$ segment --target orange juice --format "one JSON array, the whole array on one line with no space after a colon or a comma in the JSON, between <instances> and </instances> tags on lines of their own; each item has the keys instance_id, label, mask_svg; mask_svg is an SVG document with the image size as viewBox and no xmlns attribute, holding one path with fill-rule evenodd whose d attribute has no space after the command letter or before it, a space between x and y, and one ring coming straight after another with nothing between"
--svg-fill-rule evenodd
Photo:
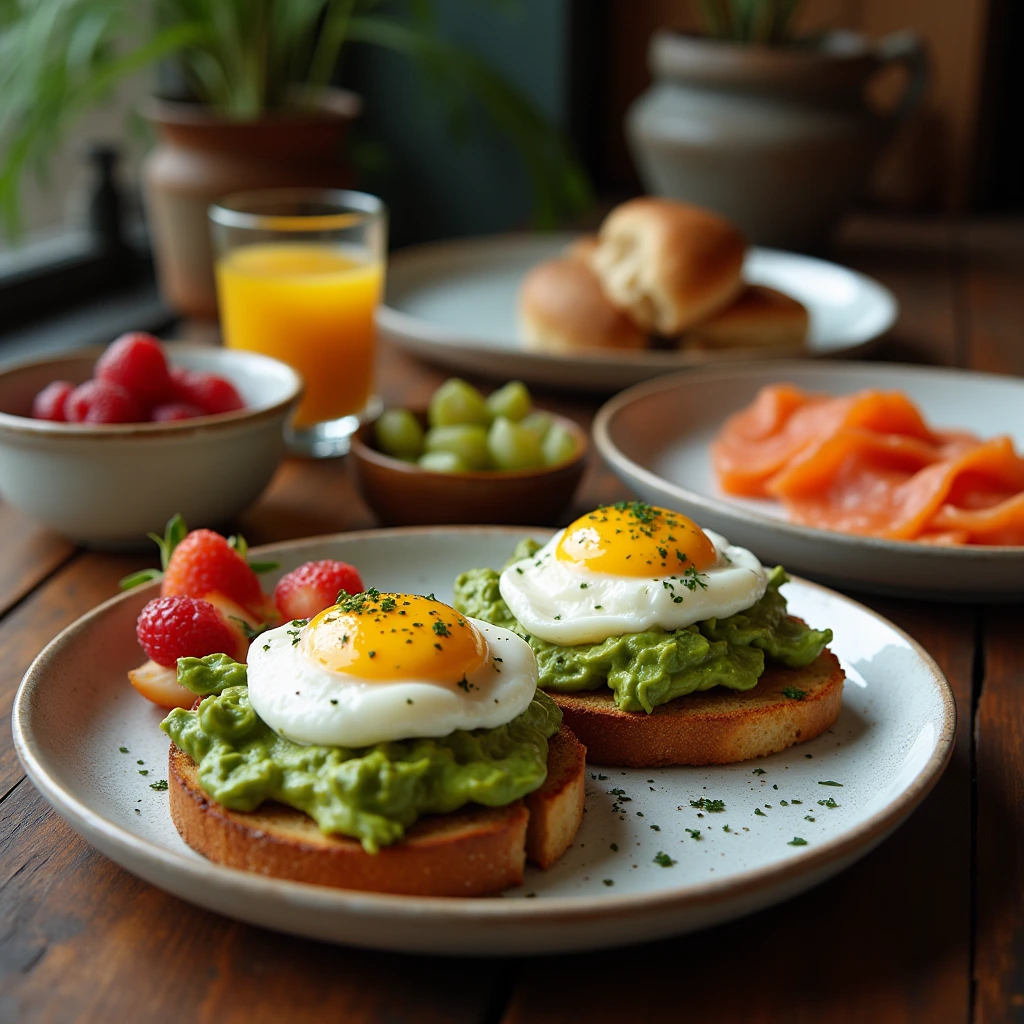
<instances>
[{"instance_id":1,"label":"orange juice","mask_svg":"<svg viewBox=\"0 0 1024 1024\"><path fill-rule=\"evenodd\" d=\"M374 314L382 291L383 269L381 262L362 261L337 246L311 243L275 242L238 247L220 259L217 268L218 298L226 346L260 352L280 359L297 369L305 379L305 396L298 410L295 425L300 428L362 411L372 394L375 344Z\"/></svg>"}]
</instances>

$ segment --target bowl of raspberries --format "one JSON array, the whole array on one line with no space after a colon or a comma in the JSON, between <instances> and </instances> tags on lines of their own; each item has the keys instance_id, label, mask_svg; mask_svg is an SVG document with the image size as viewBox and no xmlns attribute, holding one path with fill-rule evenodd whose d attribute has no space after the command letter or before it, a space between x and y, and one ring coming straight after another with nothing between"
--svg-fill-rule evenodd
<instances>
[{"instance_id":1,"label":"bowl of raspberries","mask_svg":"<svg viewBox=\"0 0 1024 1024\"><path fill-rule=\"evenodd\" d=\"M180 510L195 522L218 524L250 505L268 484L284 452L284 427L302 394L302 380L296 372L280 361L256 353L175 343L164 345L148 334L133 331L104 348L22 363L0 370L0 497L72 540L92 546L134 546L140 536L159 530L173 512Z\"/></svg>"}]
</instances>

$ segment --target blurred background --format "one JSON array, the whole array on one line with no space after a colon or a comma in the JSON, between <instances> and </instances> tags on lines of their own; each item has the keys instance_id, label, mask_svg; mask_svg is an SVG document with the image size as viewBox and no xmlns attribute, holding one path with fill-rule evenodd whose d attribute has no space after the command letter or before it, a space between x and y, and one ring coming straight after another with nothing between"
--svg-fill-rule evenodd
<instances>
[{"instance_id":1,"label":"blurred background","mask_svg":"<svg viewBox=\"0 0 1024 1024\"><path fill-rule=\"evenodd\" d=\"M844 217L868 210L896 220L1010 214L1024 206L1024 173L1016 114L1024 95L1024 70L1012 47L1024 34L1024 7L1009 0L702 0L458 0L324 3L223 0L6 0L0 4L0 194L5 218L0 243L0 347L44 349L72 329L77 344L110 338L126 326L164 329L179 316L210 317L216 313L190 283L167 283L173 265L201 262L191 241L170 237L189 219L181 196L205 210L204 188L222 192L277 182L350 185L381 195L390 206L392 247L440 238L533 228L593 226L614 202L643 191L660 191L718 207L761 241L807 250L822 249ZM820 183L836 179L837 139L848 148L839 163L857 170L812 224L797 224L796 212L772 224L749 223L728 192L763 187L760 207L792 204L798 166ZM240 126L259 127L293 116L320 124L324 137L265 135L246 142L229 134ZM795 53L824 55L814 76L792 75L772 60ZM720 183L714 197L700 193L698 165ZM742 185L720 185L738 163L745 167ZM153 276L154 242L163 286Z\"/></svg>"}]
</instances>

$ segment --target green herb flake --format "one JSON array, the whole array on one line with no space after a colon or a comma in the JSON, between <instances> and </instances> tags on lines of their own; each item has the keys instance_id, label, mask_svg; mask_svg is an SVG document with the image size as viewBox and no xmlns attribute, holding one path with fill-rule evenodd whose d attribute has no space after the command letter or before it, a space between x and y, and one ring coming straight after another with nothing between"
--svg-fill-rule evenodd
<instances>
[{"instance_id":1,"label":"green herb flake","mask_svg":"<svg viewBox=\"0 0 1024 1024\"><path fill-rule=\"evenodd\" d=\"M836 802L834 798L830 797L825 800L817 800L818 805L823 806L830 809L834 809L839 807L840 805Z\"/></svg>"},{"instance_id":2,"label":"green herb flake","mask_svg":"<svg viewBox=\"0 0 1024 1024\"><path fill-rule=\"evenodd\" d=\"M144 776L148 776L150 770L144 769L138 772L139 775Z\"/></svg>"},{"instance_id":3,"label":"green herb flake","mask_svg":"<svg viewBox=\"0 0 1024 1024\"><path fill-rule=\"evenodd\" d=\"M720 799L712 799L703 797L698 800L689 802L690 806L699 810L706 811L713 813L722 812L725 810L725 802Z\"/></svg>"},{"instance_id":4,"label":"green herb flake","mask_svg":"<svg viewBox=\"0 0 1024 1024\"><path fill-rule=\"evenodd\" d=\"M842 788L843 784L833 781L819 781L818 783L819 785Z\"/></svg>"},{"instance_id":5,"label":"green herb flake","mask_svg":"<svg viewBox=\"0 0 1024 1024\"><path fill-rule=\"evenodd\" d=\"M684 830L696 841L702 840L701 830L697 829L693 829L687 828Z\"/></svg>"},{"instance_id":6,"label":"green herb flake","mask_svg":"<svg viewBox=\"0 0 1024 1024\"><path fill-rule=\"evenodd\" d=\"M150 788L156 791L167 791L169 785L167 779L162 779L150 784Z\"/></svg>"},{"instance_id":7,"label":"green herb flake","mask_svg":"<svg viewBox=\"0 0 1024 1024\"><path fill-rule=\"evenodd\" d=\"M754 813L757 816L766 816L763 811L759 808L755 808Z\"/></svg>"},{"instance_id":8,"label":"green herb flake","mask_svg":"<svg viewBox=\"0 0 1024 1024\"><path fill-rule=\"evenodd\" d=\"M786 697L793 700L802 701L807 697L808 692L792 686L788 686L782 689L782 694Z\"/></svg>"},{"instance_id":9,"label":"green herb flake","mask_svg":"<svg viewBox=\"0 0 1024 1024\"><path fill-rule=\"evenodd\" d=\"M125 746L119 746L119 751L124 754L129 753L129 749Z\"/></svg>"},{"instance_id":10,"label":"green herb flake","mask_svg":"<svg viewBox=\"0 0 1024 1024\"><path fill-rule=\"evenodd\" d=\"M752 771L752 774L759 775L763 775L767 772L762 768L757 768Z\"/></svg>"},{"instance_id":11,"label":"green herb flake","mask_svg":"<svg viewBox=\"0 0 1024 1024\"><path fill-rule=\"evenodd\" d=\"M612 843L610 844L610 848L612 852L618 852L619 848L617 844L618 843Z\"/></svg>"},{"instance_id":12,"label":"green herb flake","mask_svg":"<svg viewBox=\"0 0 1024 1024\"><path fill-rule=\"evenodd\" d=\"M677 861L673 859L666 853L660 850L653 859L653 862L664 868L667 868L675 865Z\"/></svg>"},{"instance_id":13,"label":"green herb flake","mask_svg":"<svg viewBox=\"0 0 1024 1024\"><path fill-rule=\"evenodd\" d=\"M786 845L797 846L805 846L809 844L806 839L799 837L795 837Z\"/></svg>"},{"instance_id":14,"label":"green herb flake","mask_svg":"<svg viewBox=\"0 0 1024 1024\"><path fill-rule=\"evenodd\" d=\"M611 879L603 879L603 883L604 885L609 887L614 885L614 881Z\"/></svg>"}]
</instances>

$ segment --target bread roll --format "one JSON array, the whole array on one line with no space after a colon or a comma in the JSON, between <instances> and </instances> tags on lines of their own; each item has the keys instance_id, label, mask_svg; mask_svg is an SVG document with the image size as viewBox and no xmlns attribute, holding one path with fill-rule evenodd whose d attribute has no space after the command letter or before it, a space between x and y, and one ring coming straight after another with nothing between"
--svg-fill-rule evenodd
<instances>
[{"instance_id":1,"label":"bread roll","mask_svg":"<svg viewBox=\"0 0 1024 1024\"><path fill-rule=\"evenodd\" d=\"M521 286L519 300L520 320L525 347L536 351L561 352L592 348L603 349L639 349L647 346L647 334L635 325L628 315L615 308L603 292L597 278L587 265L577 259L563 258L540 263L528 273Z\"/></svg>"},{"instance_id":2,"label":"bread roll","mask_svg":"<svg viewBox=\"0 0 1024 1024\"><path fill-rule=\"evenodd\" d=\"M799 301L774 289L759 285L751 285L746 288L735 302L705 321L691 328L680 338L680 348L712 348L798 347L805 343L809 322L808 310Z\"/></svg>"},{"instance_id":3,"label":"bread roll","mask_svg":"<svg viewBox=\"0 0 1024 1024\"><path fill-rule=\"evenodd\" d=\"M604 292L617 307L628 312L639 327L672 337L726 307L742 289L741 273L747 244L742 234L725 220L706 210L667 199L643 198L624 203L610 213L600 229L600 241L590 264L600 279Z\"/></svg>"}]
</instances>

